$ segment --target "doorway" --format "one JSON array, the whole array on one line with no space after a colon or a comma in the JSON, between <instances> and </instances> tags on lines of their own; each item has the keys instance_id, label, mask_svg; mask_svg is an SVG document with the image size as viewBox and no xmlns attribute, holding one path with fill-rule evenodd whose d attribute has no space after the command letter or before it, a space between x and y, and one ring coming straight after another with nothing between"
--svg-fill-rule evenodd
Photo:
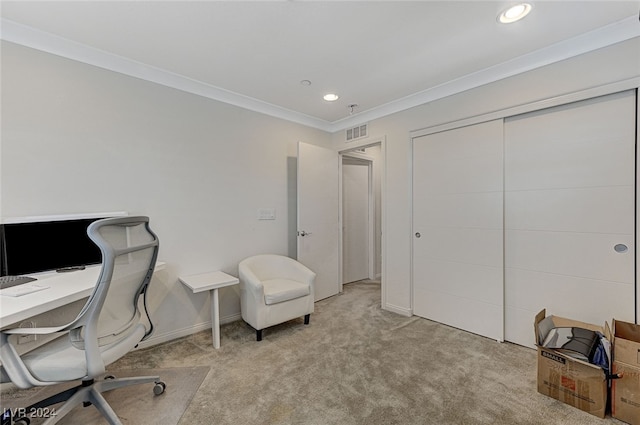
<instances>
[{"instance_id":1,"label":"doorway","mask_svg":"<svg viewBox=\"0 0 640 425\"><path fill-rule=\"evenodd\" d=\"M343 284L366 279L375 279L373 268L375 261L374 255L375 249L374 243L369 242L373 240L374 230L374 217L373 166L373 159L366 159L345 154L342 158L342 229L343 239L342 243L343 255Z\"/></svg>"},{"instance_id":2,"label":"doorway","mask_svg":"<svg viewBox=\"0 0 640 425\"><path fill-rule=\"evenodd\" d=\"M347 283L366 279L382 281L382 213L381 209L382 201L382 152L383 148L382 141L369 145L340 152L340 192L341 264L341 285Z\"/></svg>"}]
</instances>

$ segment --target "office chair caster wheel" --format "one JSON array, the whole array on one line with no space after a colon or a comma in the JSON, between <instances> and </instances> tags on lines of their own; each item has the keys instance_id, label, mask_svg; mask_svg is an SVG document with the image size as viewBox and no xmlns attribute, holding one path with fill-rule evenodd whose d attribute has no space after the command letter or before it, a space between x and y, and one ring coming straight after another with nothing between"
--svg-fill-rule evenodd
<instances>
[{"instance_id":1,"label":"office chair caster wheel","mask_svg":"<svg viewBox=\"0 0 640 425\"><path fill-rule=\"evenodd\" d=\"M30 425L30 419L26 417L19 417L14 420L13 425Z\"/></svg>"},{"instance_id":2,"label":"office chair caster wheel","mask_svg":"<svg viewBox=\"0 0 640 425\"><path fill-rule=\"evenodd\" d=\"M164 393L165 389L166 389L166 385L164 382L160 381L158 382L156 382L154 386L153 391L156 396Z\"/></svg>"}]
</instances>

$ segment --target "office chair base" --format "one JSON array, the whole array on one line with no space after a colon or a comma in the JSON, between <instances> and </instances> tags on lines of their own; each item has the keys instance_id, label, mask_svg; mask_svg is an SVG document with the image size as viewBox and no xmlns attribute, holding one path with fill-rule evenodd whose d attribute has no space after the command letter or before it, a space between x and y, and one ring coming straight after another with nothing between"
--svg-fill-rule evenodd
<instances>
[{"instance_id":1,"label":"office chair base","mask_svg":"<svg viewBox=\"0 0 640 425\"><path fill-rule=\"evenodd\" d=\"M30 419L27 417L19 417L11 420L13 421L9 423L11 424L9 425L30 425ZM3 425L4 425L5 422L3 422ZM4 421L4 416L3 419Z\"/></svg>"},{"instance_id":2,"label":"office chair base","mask_svg":"<svg viewBox=\"0 0 640 425\"><path fill-rule=\"evenodd\" d=\"M85 407L93 405L111 425L123 425L115 412L104 398L101 393L128 386L154 382L155 384L153 391L156 396L165 392L166 384L160 380L159 376L149 376L116 378L108 375L107 379L99 381L89 380L82 381L80 385L47 398L36 403L26 408L26 411L36 411L45 407L64 402L56 411L55 415L46 420L42 425L50 425L55 424L63 418L76 407L81 404Z\"/></svg>"}]
</instances>

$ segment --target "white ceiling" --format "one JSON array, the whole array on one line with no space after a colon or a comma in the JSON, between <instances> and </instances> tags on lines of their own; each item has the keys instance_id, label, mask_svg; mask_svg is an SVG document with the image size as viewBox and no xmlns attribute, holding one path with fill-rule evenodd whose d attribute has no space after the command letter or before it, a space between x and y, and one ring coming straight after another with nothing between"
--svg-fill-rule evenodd
<instances>
[{"instance_id":1,"label":"white ceiling","mask_svg":"<svg viewBox=\"0 0 640 425\"><path fill-rule=\"evenodd\" d=\"M640 35L640 1L531 1L534 9L524 20L509 25L499 24L496 19L499 12L514 1L315 1L260 1L256 2L234 1L44 1L3 1L1 5L3 39L50 52L326 130L334 131L473 87ZM341 95L338 101L329 104L321 98L328 91ZM359 104L351 115L349 104ZM301 80L311 80L311 86L302 85Z\"/></svg>"}]
</instances>

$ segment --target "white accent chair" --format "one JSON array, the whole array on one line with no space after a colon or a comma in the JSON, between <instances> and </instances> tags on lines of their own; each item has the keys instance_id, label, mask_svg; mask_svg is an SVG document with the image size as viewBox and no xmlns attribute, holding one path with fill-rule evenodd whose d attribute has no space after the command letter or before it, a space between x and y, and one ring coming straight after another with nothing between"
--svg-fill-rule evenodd
<instances>
[{"instance_id":1,"label":"white accent chair","mask_svg":"<svg viewBox=\"0 0 640 425\"><path fill-rule=\"evenodd\" d=\"M152 391L157 395L164 392L165 384L156 376L126 377L117 379L110 376L102 377L105 373L105 367L125 355L151 334L153 327L147 313L148 324L142 317L142 312L146 312L145 296L155 267L159 246L157 237L149 228L147 216L102 219L94 222L88 227L88 236L102 251L102 266L98 281L88 300L76 318L69 324L57 327L2 329L0 333L0 359L4 370L2 376L7 377L18 387L23 389L74 381L83 381L78 385L23 409L27 412L37 411L60 402L65 402L55 410L56 414L45 421L45 425L56 423L77 406L94 405L111 425L121 424L120 420L101 393L126 386L147 383L156 383ZM49 335L58 333L62 335L20 357L14 345L16 336L28 334ZM11 418L17 423L29 423L29 418Z\"/></svg>"},{"instance_id":2,"label":"white accent chair","mask_svg":"<svg viewBox=\"0 0 640 425\"><path fill-rule=\"evenodd\" d=\"M257 341L261 341L263 329L303 316L305 326L309 323L310 315L314 310L314 289L315 273L297 261L282 255L265 254L247 258L240 262L238 266L241 296L241 310L243 320L255 329Z\"/></svg>"}]
</instances>

